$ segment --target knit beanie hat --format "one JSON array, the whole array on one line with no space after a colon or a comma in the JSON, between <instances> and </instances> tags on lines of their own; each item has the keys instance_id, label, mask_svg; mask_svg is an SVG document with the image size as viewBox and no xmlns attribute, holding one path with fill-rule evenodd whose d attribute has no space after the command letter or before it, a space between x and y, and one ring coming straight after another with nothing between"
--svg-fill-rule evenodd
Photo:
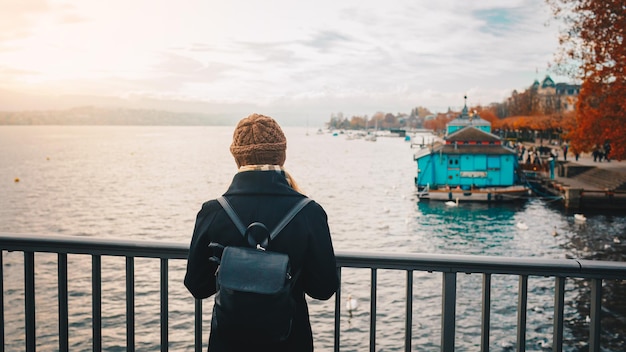
<instances>
[{"instance_id":1,"label":"knit beanie hat","mask_svg":"<svg viewBox=\"0 0 626 352\"><path fill-rule=\"evenodd\" d=\"M230 149L231 153L234 157L238 167L249 165L283 165L286 157L286 139L281 128L275 120L270 117L258 114L252 114L238 122L233 134L233 139Z\"/></svg>"}]
</instances>

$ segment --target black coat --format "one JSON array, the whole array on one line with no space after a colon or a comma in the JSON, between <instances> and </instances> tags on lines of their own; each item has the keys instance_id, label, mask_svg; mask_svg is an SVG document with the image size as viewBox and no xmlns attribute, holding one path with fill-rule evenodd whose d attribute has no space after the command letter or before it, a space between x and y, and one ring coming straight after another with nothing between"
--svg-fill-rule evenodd
<instances>
[{"instance_id":1,"label":"black coat","mask_svg":"<svg viewBox=\"0 0 626 352\"><path fill-rule=\"evenodd\" d=\"M325 211L320 205L312 201L289 223L270 245L271 250L288 254L294 272L301 271L293 291L296 302L296 313L289 339L280 345L268 346L233 346L231 342L225 341L216 334L212 325L209 341L209 351L213 352L250 350L255 351L313 351L313 343L307 305L304 293L314 298L325 300L330 298L336 291L339 283L337 274L336 263ZM228 191L224 194L245 225L259 220L271 230L303 195L293 190L288 184L283 174L275 171L247 171L236 174ZM201 299L213 295L216 291L215 271L217 266L214 262L210 262L208 244L213 241L228 246L246 246L244 239L223 209L216 200L211 200L203 204L197 217L190 248L184 284L196 299ZM250 343L243 335L242 343Z\"/></svg>"}]
</instances>

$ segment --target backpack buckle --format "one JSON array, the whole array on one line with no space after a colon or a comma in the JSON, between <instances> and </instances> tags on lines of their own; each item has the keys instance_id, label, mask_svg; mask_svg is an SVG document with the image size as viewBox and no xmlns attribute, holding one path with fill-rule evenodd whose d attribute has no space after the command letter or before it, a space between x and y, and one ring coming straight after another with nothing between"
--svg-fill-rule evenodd
<instances>
[{"instance_id":1,"label":"backpack buckle","mask_svg":"<svg viewBox=\"0 0 626 352\"><path fill-rule=\"evenodd\" d=\"M270 233L266 226L260 222L252 222L247 228L244 235L250 247L264 250L269 246Z\"/></svg>"}]
</instances>

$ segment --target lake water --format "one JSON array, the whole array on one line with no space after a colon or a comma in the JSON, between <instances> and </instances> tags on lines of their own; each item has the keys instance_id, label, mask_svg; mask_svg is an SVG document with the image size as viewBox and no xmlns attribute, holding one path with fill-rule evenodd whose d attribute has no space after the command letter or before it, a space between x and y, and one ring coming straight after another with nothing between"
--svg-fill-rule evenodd
<instances>
[{"instance_id":1,"label":"lake water","mask_svg":"<svg viewBox=\"0 0 626 352\"><path fill-rule=\"evenodd\" d=\"M0 126L0 232L172 241L189 243L196 214L203 202L224 193L237 169L228 150L233 127ZM533 199L520 203L494 206L462 203L453 209L436 202L417 202L414 184L416 168L410 143L399 137L381 137L375 142L317 133L314 129L287 127L287 168L306 193L326 209L336 251L432 253L549 258L580 258L624 261L626 216L615 214L588 214L586 223L575 222L573 215L549 200ZM136 350L150 351L159 350L159 260L136 259ZM379 271L377 351L403 351L404 303L404 272ZM437 351L440 342L441 274L415 273L413 351ZM70 351L91 351L91 258L69 255ZM124 257L103 259L103 348L108 351L125 351L125 315ZM344 269L342 273L342 300L350 294L358 299L361 307L351 316L342 313L341 351L368 350L369 308L369 270ZM36 255L37 342L40 350L57 350L56 255ZM19 351L24 349L23 254L3 252L6 351ZM457 350L474 351L480 347L481 275L459 275L457 286ZM191 351L193 342L193 300L182 284L185 261L173 261L170 265L170 351ZM496 277L492 278L492 351L507 351L515 344L517 277ZM540 350L552 337L553 279L529 278L527 351ZM584 350L588 334L588 289L583 281L566 281L566 351ZM602 337L603 351L623 351L625 346L622 338L626 324L623 283L607 282ZM317 351L332 351L334 299L324 302L309 300ZM211 300L206 300L205 338L208 333ZM530 227L524 231L515 225L522 220Z\"/></svg>"}]
</instances>

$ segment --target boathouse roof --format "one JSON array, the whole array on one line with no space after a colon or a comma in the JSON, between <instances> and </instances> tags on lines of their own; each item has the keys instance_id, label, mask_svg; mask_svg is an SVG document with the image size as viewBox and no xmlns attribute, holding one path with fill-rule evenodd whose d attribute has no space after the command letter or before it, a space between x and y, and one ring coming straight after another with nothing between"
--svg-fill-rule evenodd
<instances>
[{"instance_id":1,"label":"boathouse roof","mask_svg":"<svg viewBox=\"0 0 626 352\"><path fill-rule=\"evenodd\" d=\"M424 148L415 154L415 159L420 159L428 155L435 154L440 152L443 154L453 155L470 154L477 155L475 154L490 155L516 155L515 151L501 145L482 145L478 144L468 145L457 145L455 148L454 144L436 144L431 148Z\"/></svg>"},{"instance_id":2,"label":"boathouse roof","mask_svg":"<svg viewBox=\"0 0 626 352\"><path fill-rule=\"evenodd\" d=\"M501 145L463 145L445 144L440 149L443 154L471 154L475 155L479 154L490 155L501 155L516 154L515 151ZM440 150L436 150L437 152Z\"/></svg>"},{"instance_id":3,"label":"boathouse roof","mask_svg":"<svg viewBox=\"0 0 626 352\"><path fill-rule=\"evenodd\" d=\"M478 114L470 115L468 110L467 105L465 105L460 115L455 119L449 122L446 126L491 126L490 122L481 118Z\"/></svg>"},{"instance_id":4,"label":"boathouse roof","mask_svg":"<svg viewBox=\"0 0 626 352\"><path fill-rule=\"evenodd\" d=\"M445 137L446 142L463 142L467 141L486 142L499 142L500 138L494 134L484 131L473 126L469 126L456 131Z\"/></svg>"},{"instance_id":5,"label":"boathouse roof","mask_svg":"<svg viewBox=\"0 0 626 352\"><path fill-rule=\"evenodd\" d=\"M516 155L515 151L502 145L490 144L485 145L477 144L471 144L473 145L457 143L457 145L453 144L447 144L435 143L431 148L424 148L414 155L415 159L419 159L428 155L439 153L457 155L465 154L480 155Z\"/></svg>"}]
</instances>

